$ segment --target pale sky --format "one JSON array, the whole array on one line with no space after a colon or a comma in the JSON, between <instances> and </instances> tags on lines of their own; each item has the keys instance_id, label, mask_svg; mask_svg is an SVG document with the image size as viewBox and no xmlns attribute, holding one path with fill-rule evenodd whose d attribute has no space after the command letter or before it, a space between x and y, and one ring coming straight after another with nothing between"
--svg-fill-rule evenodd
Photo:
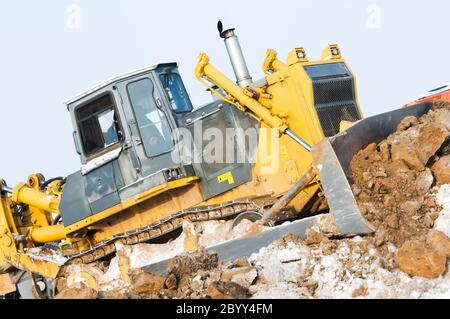
<instances>
[{"instance_id":1,"label":"pale sky","mask_svg":"<svg viewBox=\"0 0 450 319\"><path fill-rule=\"evenodd\" d=\"M200 51L208 53L213 64L234 79L224 45L216 30L217 20L222 20L225 27L235 27L253 79L262 78L261 67L267 47L275 49L283 61L291 48L305 47L310 60L319 59L321 51L329 44L338 43L345 59L356 75L360 104L366 117L397 108L421 93L449 82L450 64L448 57L450 49L448 16L450 12L450 1L435 0L419 1L356 0L334 1L317 0L225 1L152 1L109 0L37 1L14 0L3 3L0 9L0 60L1 80L0 99L0 129L1 135L0 178L6 179L11 186L25 179L29 173L41 172L48 178L67 175L79 169L80 163L72 142L72 126L64 102L79 93L111 77L149 65L165 62L177 61L186 86L195 106L208 102L210 97L192 75Z\"/></svg>"}]
</instances>

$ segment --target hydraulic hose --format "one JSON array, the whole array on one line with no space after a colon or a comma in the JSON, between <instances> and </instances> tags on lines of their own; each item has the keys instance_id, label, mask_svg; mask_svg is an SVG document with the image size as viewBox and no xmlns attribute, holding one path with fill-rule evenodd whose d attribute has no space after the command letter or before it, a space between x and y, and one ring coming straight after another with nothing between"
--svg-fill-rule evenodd
<instances>
[{"instance_id":1,"label":"hydraulic hose","mask_svg":"<svg viewBox=\"0 0 450 319\"><path fill-rule=\"evenodd\" d=\"M65 178L63 177L56 177L45 181L41 184L40 189L44 189L50 184L55 181L60 180L64 182L65 180Z\"/></svg>"}]
</instances>

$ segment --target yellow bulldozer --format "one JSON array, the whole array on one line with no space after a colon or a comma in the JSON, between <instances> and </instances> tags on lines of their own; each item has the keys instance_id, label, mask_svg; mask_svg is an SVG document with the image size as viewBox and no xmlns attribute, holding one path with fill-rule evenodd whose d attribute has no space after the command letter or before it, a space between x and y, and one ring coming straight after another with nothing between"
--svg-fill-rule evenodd
<instances>
[{"instance_id":1,"label":"yellow bulldozer","mask_svg":"<svg viewBox=\"0 0 450 319\"><path fill-rule=\"evenodd\" d=\"M117 240L128 245L155 240L177 231L184 221L201 221L213 219L255 218L264 223L275 223L285 220L299 219L305 221L299 229L304 229L313 218L321 214L332 214L342 236L369 233L373 231L360 214L348 182L347 167L352 155L370 143L388 136L404 116L427 111L422 107L412 107L365 120L359 106L354 75L342 57L339 45L330 45L324 49L320 60L310 60L303 48L296 48L289 52L285 61L281 61L274 50L269 50L261 66L265 77L254 82L250 75L234 28L225 30L219 21L218 30L225 43L236 78L232 80L215 68L206 54L201 54L194 74L212 95L214 101L194 109L175 63L158 64L111 79L66 102L72 122L75 148L81 162L80 170L66 177L46 179L40 174L30 175L25 182L9 187L5 181L1 180L0 225L0 273L3 279L0 294L10 292L27 279L39 296L49 296L47 285L70 263L89 263L113 255ZM63 264L52 258L56 253L65 256Z\"/></svg>"}]
</instances>

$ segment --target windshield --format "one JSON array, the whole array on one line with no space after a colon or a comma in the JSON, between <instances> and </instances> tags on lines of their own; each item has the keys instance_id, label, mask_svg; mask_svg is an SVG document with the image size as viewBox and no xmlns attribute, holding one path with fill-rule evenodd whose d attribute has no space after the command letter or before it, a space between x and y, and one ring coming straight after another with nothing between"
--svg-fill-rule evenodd
<instances>
[{"instance_id":1,"label":"windshield","mask_svg":"<svg viewBox=\"0 0 450 319\"><path fill-rule=\"evenodd\" d=\"M154 86L151 80L147 78L145 78L128 84L127 88L132 108L135 114L138 126L145 151L148 157L153 157L172 150L173 144L171 137L171 130L167 120L163 112L159 110L153 97Z\"/></svg>"},{"instance_id":2,"label":"windshield","mask_svg":"<svg viewBox=\"0 0 450 319\"><path fill-rule=\"evenodd\" d=\"M181 113L190 112L193 108L181 78L179 74L175 73L170 73L166 74L161 74L159 77L165 90L167 94L172 107L173 111L177 113Z\"/></svg>"}]
</instances>

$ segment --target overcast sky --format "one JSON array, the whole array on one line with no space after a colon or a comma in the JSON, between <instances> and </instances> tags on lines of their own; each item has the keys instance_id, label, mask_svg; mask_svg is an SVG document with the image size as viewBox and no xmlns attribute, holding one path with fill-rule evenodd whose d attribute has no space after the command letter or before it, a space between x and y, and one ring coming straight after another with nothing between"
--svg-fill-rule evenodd
<instances>
[{"instance_id":1,"label":"overcast sky","mask_svg":"<svg viewBox=\"0 0 450 319\"><path fill-rule=\"evenodd\" d=\"M0 68L1 72L0 107L0 129L1 135L0 178L5 178L11 186L24 179L32 172L42 172L46 177L65 176L79 169L79 159L73 147L71 123L64 102L75 95L111 77L148 65L164 62L177 61L194 106L209 101L209 96L192 75L199 52L209 53L212 63L231 77L232 71L223 43L216 32L216 21L221 19L226 27L235 27L254 80L262 77L261 66L267 48L276 49L283 60L290 49L301 46L305 48L311 60L320 58L320 51L329 44L338 43L344 57L356 75L360 104L366 116L394 109L423 92L449 82L450 63L448 57L450 49L448 16L450 12L450 1L435 0L417 1L347 0L343 1L297 0L244 1L240 0L214 1L162 1L92 1L33 1L11 0L3 2L0 11Z\"/></svg>"}]
</instances>

